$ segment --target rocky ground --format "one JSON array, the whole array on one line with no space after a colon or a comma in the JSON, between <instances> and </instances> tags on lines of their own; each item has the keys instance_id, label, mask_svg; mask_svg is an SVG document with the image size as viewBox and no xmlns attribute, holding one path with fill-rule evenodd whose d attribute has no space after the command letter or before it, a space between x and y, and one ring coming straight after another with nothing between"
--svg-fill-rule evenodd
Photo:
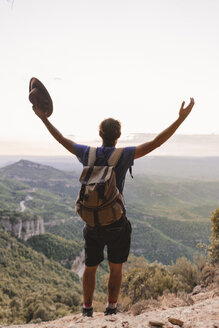
<instances>
[{"instance_id":1,"label":"rocky ground","mask_svg":"<svg viewBox=\"0 0 219 328\"><path fill-rule=\"evenodd\" d=\"M159 298L158 301L148 301L138 303L128 312L119 313L116 315L108 316L104 316L103 313L94 313L93 318L85 318L80 314L64 317L58 320L47 322L43 322L36 324L6 326L8 328L150 328L154 327L175 328L183 327L184 328L219 328L219 287L211 286L213 287L203 288L199 286L189 295L182 295L177 297L171 294L167 294ZM0 328L5 328L5 326L0 326Z\"/></svg>"}]
</instances>

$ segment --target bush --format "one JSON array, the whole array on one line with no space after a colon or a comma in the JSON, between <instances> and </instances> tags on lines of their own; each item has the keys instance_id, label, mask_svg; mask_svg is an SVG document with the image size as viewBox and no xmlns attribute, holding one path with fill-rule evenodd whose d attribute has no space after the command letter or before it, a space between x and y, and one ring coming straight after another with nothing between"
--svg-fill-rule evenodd
<instances>
[{"instance_id":1,"label":"bush","mask_svg":"<svg viewBox=\"0 0 219 328\"><path fill-rule=\"evenodd\" d=\"M22 304L20 300L15 298L10 302L10 307L17 312L19 312L22 307Z\"/></svg>"},{"instance_id":2,"label":"bush","mask_svg":"<svg viewBox=\"0 0 219 328\"><path fill-rule=\"evenodd\" d=\"M52 319L52 317L50 311L47 309L42 305L41 305L35 309L33 315L33 319L41 319L43 321L48 321Z\"/></svg>"},{"instance_id":3,"label":"bush","mask_svg":"<svg viewBox=\"0 0 219 328\"><path fill-rule=\"evenodd\" d=\"M211 244L209 248L209 252L211 259L212 263L216 264L219 263L219 208L214 212L212 213L211 220L212 224L211 233L210 241L211 239Z\"/></svg>"},{"instance_id":4,"label":"bush","mask_svg":"<svg viewBox=\"0 0 219 328\"><path fill-rule=\"evenodd\" d=\"M131 305L143 300L151 299L150 298L156 299L166 291L173 293L182 292L191 292L196 285L200 283L205 274L207 265L203 255L198 259L196 258L194 263L191 262L184 257L177 259L176 263L169 266L165 266L156 262L150 264L148 263L144 264L144 268L135 268L130 271L128 271L124 278L121 291L123 295L129 297L131 301Z\"/></svg>"},{"instance_id":5,"label":"bush","mask_svg":"<svg viewBox=\"0 0 219 328\"><path fill-rule=\"evenodd\" d=\"M64 295L63 295L61 299L64 304L70 307L77 307L80 303L80 299L79 295L73 292L71 293L72 292L68 292Z\"/></svg>"},{"instance_id":6,"label":"bush","mask_svg":"<svg viewBox=\"0 0 219 328\"><path fill-rule=\"evenodd\" d=\"M45 296L35 294L32 298L30 297L27 299L25 303L26 311L25 313L26 323L30 322L35 322L37 318L38 322L40 320L39 319L43 321L48 321L54 319L55 319L55 307L53 302L51 298L47 295Z\"/></svg>"},{"instance_id":7,"label":"bush","mask_svg":"<svg viewBox=\"0 0 219 328\"><path fill-rule=\"evenodd\" d=\"M199 283L199 278L198 269L196 265L191 263L189 260L184 257L183 257L176 260L176 264L172 264L170 271L174 276L180 283L182 285L182 289L187 292L191 292L194 287Z\"/></svg>"},{"instance_id":8,"label":"bush","mask_svg":"<svg viewBox=\"0 0 219 328\"><path fill-rule=\"evenodd\" d=\"M164 265L156 263L148 264L144 270L138 269L133 270L125 276L122 286L122 293L129 296L133 305L135 303L138 301L147 299L152 298L156 298L163 293L166 289L173 291L177 290L178 283L168 270Z\"/></svg>"}]
</instances>

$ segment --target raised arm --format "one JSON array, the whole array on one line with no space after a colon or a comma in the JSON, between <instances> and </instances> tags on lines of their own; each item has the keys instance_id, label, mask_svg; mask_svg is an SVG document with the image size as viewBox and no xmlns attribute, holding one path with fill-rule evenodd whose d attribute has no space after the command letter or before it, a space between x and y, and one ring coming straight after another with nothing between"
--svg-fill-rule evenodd
<instances>
[{"instance_id":1,"label":"raised arm","mask_svg":"<svg viewBox=\"0 0 219 328\"><path fill-rule=\"evenodd\" d=\"M185 103L184 100L179 111L179 115L178 119L167 128L158 135L151 141L142 144L136 147L135 157L134 158L136 159L141 157L149 153L160 146L164 143L174 134L177 129L182 123L184 121L191 111L194 105L194 99L190 97L190 102L188 106L184 108Z\"/></svg>"},{"instance_id":2,"label":"raised arm","mask_svg":"<svg viewBox=\"0 0 219 328\"><path fill-rule=\"evenodd\" d=\"M51 123L48 119L45 114L42 110L37 108L33 106L33 109L35 113L42 121L46 127L53 137L69 151L73 154L74 154L74 145L75 143L71 140L64 137Z\"/></svg>"}]
</instances>

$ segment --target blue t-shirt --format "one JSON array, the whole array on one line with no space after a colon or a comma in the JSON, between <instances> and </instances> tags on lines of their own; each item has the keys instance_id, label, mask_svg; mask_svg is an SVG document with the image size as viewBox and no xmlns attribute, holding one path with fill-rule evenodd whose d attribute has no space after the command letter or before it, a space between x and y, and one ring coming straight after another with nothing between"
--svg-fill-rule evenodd
<instances>
[{"instance_id":1,"label":"blue t-shirt","mask_svg":"<svg viewBox=\"0 0 219 328\"><path fill-rule=\"evenodd\" d=\"M122 154L115 168L116 178L117 187L122 194L124 186L125 181L125 177L128 169L134 164L134 159L135 151L136 147L125 147L123 150ZM100 146L102 147L97 147L96 156L96 160L95 165L102 166L106 165L109 158L115 148L116 147L112 147ZM78 159L83 165L83 166L87 166L88 164L89 146L82 145L78 144L74 144L74 150L75 154Z\"/></svg>"}]
</instances>

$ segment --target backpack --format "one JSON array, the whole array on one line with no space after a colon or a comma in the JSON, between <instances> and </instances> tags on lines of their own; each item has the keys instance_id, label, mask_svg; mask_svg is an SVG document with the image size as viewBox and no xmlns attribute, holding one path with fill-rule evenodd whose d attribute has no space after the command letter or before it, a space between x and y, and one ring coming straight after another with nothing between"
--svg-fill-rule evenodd
<instances>
[{"instance_id":1,"label":"backpack","mask_svg":"<svg viewBox=\"0 0 219 328\"><path fill-rule=\"evenodd\" d=\"M115 148L105 166L95 166L96 156L96 148L90 147L88 159L88 166L84 167L79 180L81 183L81 188L76 201L76 211L80 216L88 225L93 227L104 226L111 224L121 218L123 214L125 214L124 200L116 185L116 180L115 167L123 152L123 148Z\"/></svg>"}]
</instances>

